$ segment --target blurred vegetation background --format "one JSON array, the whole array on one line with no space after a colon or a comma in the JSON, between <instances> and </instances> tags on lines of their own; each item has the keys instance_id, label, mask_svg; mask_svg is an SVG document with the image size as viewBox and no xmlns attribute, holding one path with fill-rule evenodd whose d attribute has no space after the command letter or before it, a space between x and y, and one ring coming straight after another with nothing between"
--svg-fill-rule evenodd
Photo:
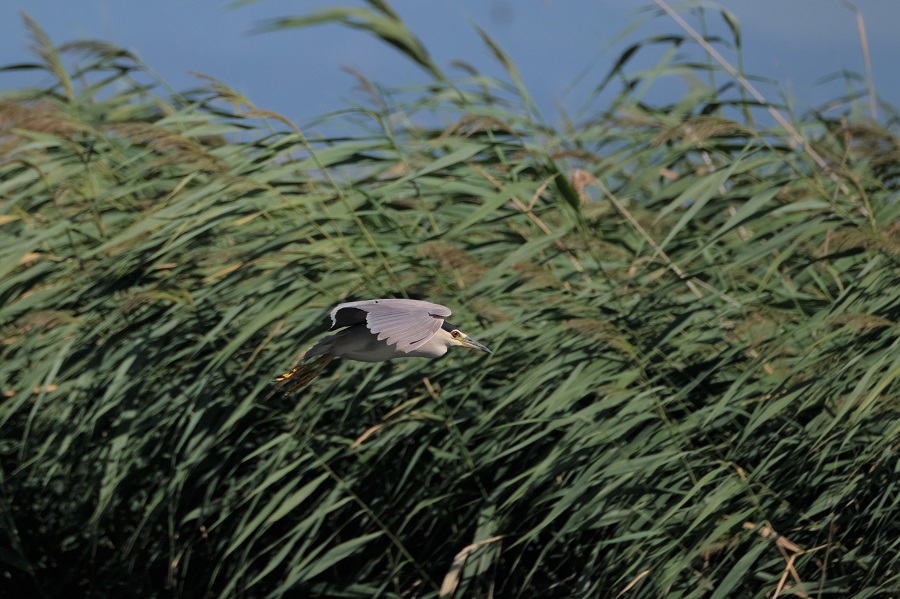
<instances>
[{"instance_id":1,"label":"blurred vegetation background","mask_svg":"<svg viewBox=\"0 0 900 599\"><path fill-rule=\"evenodd\" d=\"M726 18L734 38L709 40L673 22L673 34L626 47L595 94L615 90L614 102L595 105L592 118L553 127L538 114L509 57L482 31L482 38L510 75L501 82L471 67L453 78L432 62L424 45L381 0L367 6L268 23L266 31L340 21L390 42L429 73L428 82L390 91L358 74L367 102L342 108L304 131L209 78L194 90L170 91L127 51L91 40L57 47L29 20L37 62L7 67L43 70L54 80L47 88L7 91L0 102L0 586L5 596L306 597L896 597L900 582L900 324L900 155L897 108L877 102L865 77L847 76L848 94L823 110L793 110L761 95L715 55L714 47L740 56L740 26L724 11L693 7L680 14L691 23ZM339 301L389 296L424 298L452 307L457 324L494 349L490 358L455 351L439 361L413 360L371 365L336 360L310 386L291 396L273 382L327 326L327 311ZM688 93L670 102L650 102L645 90L672 76L688 82ZM631 68L637 52L659 56L654 69Z\"/></svg>"}]
</instances>

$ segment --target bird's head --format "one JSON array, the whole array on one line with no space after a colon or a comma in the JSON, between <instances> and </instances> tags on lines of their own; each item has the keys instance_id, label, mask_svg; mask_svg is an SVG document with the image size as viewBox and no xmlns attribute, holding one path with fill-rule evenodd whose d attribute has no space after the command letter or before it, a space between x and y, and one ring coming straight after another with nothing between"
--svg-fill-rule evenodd
<instances>
[{"instance_id":1,"label":"bird's head","mask_svg":"<svg viewBox=\"0 0 900 599\"><path fill-rule=\"evenodd\" d=\"M461 331L455 326L445 321L437 334L446 345L447 347L460 346L471 349L476 349L491 354L493 353L488 347L473 339Z\"/></svg>"}]
</instances>

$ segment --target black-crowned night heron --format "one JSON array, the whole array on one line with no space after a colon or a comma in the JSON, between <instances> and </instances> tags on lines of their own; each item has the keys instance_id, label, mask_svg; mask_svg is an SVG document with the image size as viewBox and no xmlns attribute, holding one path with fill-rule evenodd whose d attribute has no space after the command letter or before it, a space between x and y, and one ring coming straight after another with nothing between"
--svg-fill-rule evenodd
<instances>
[{"instance_id":1,"label":"black-crowned night heron","mask_svg":"<svg viewBox=\"0 0 900 599\"><path fill-rule=\"evenodd\" d=\"M283 375L278 380L298 378L301 386L312 380L330 358L336 356L363 362L377 362L410 357L435 358L443 356L450 347L459 346L492 353L486 346L471 338L445 320L451 313L450 309L441 305L419 300L397 299L376 299L338 304L330 313L332 324L330 330L342 329L320 340L304 354L303 361L322 355L327 359L314 367L301 367Z\"/></svg>"}]
</instances>

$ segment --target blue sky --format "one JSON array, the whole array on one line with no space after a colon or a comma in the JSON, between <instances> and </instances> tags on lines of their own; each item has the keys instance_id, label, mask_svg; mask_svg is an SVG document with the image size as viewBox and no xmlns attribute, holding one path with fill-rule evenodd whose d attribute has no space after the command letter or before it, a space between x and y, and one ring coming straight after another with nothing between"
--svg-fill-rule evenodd
<instances>
[{"instance_id":1,"label":"blue sky","mask_svg":"<svg viewBox=\"0 0 900 599\"><path fill-rule=\"evenodd\" d=\"M104 39L134 52L175 90L199 85L191 70L213 76L246 95L261 108L277 111L299 123L347 106L348 100L357 96L356 81L340 67L352 67L376 82L389 85L427 82L428 76L391 48L361 32L332 25L254 35L250 32L266 19L306 14L327 6L364 6L360 0L331 1L262 0L236 8L209 0L158 0L154 2L124 2L113 0L6 0L0 8L0 65L29 61L28 36L18 12L25 11L58 43L80 39ZM681 31L667 16L648 20L640 9L653 3L636 0L394 0L390 4L428 47L437 65L451 72L450 60L463 59L484 72L499 75L503 72L475 32L472 23L480 25L513 59L544 116L553 123L557 105L571 113L577 111L590 89L601 79L628 43L642 40L656 33ZM722 0L721 5L734 13L741 24L747 70L774 80L762 89L773 99L785 92L801 106L815 105L842 94L844 84L815 85L816 80L844 68L863 73L864 65L855 13L842 0ZM887 102L900 106L900 80L896 76L900 0L854 0L864 17L876 89ZM0 73L0 90L20 88L27 81L19 73ZM643 20L645 24L624 35L629 25Z\"/></svg>"}]
</instances>

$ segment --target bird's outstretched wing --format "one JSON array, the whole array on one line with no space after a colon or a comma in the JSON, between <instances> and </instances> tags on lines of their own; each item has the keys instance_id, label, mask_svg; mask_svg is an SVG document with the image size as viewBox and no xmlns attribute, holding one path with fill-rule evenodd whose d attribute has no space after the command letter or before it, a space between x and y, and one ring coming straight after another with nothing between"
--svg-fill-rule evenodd
<instances>
[{"instance_id":1,"label":"bird's outstretched wing","mask_svg":"<svg viewBox=\"0 0 900 599\"><path fill-rule=\"evenodd\" d=\"M425 344L441 327L444 321L451 313L450 309L441 305L419 300L397 299L377 299L344 303L337 306L331 311L332 330L339 328L365 323L367 327L377 338L397 347L401 352L409 352Z\"/></svg>"}]
</instances>

